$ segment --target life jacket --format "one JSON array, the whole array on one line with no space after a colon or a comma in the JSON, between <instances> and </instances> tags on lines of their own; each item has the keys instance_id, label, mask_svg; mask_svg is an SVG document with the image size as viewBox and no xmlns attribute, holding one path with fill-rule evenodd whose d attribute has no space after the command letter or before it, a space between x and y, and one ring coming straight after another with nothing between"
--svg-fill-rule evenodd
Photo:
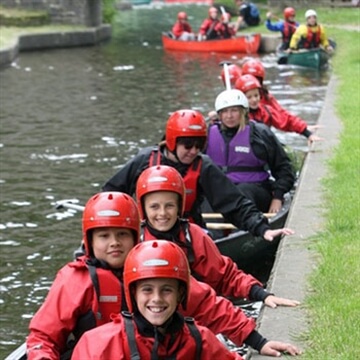
<instances>
[{"instance_id":1,"label":"life jacket","mask_svg":"<svg viewBox=\"0 0 360 360\"><path fill-rule=\"evenodd\" d=\"M296 23L294 22L285 21L283 25L284 25L282 33L282 39L283 45L287 46L286 47L285 49L287 49L289 46L291 38L293 34L296 30Z\"/></svg>"},{"instance_id":2,"label":"life jacket","mask_svg":"<svg viewBox=\"0 0 360 360\"><path fill-rule=\"evenodd\" d=\"M125 310L126 306L122 284L118 278L109 270L87 264L90 276L97 296L93 299L92 310L95 315L96 322L96 326L99 326L109 322L111 318L109 317L113 313L119 313L122 309Z\"/></svg>"},{"instance_id":3,"label":"life jacket","mask_svg":"<svg viewBox=\"0 0 360 360\"><path fill-rule=\"evenodd\" d=\"M183 178L186 190L186 194L185 213L186 214L190 212L194 204L197 197L197 185L200 174L202 164L202 160L200 156L198 156L191 165L188 169L187 172ZM154 149L150 156L149 162L149 166L155 166L161 164L161 154L158 149Z\"/></svg>"},{"instance_id":4,"label":"life jacket","mask_svg":"<svg viewBox=\"0 0 360 360\"><path fill-rule=\"evenodd\" d=\"M225 142L218 125L214 125L209 128L207 154L222 170L233 183L242 183L263 182L269 178L269 174L264 168L266 162L256 157L250 145L250 126L246 125L243 131L237 132L228 144Z\"/></svg>"},{"instance_id":5,"label":"life jacket","mask_svg":"<svg viewBox=\"0 0 360 360\"><path fill-rule=\"evenodd\" d=\"M206 33L206 39L211 40L211 39L215 39L219 38L219 35L217 30L216 30L218 23L219 25L219 21L218 19L212 20L214 19L210 19L211 23Z\"/></svg>"},{"instance_id":6,"label":"life jacket","mask_svg":"<svg viewBox=\"0 0 360 360\"><path fill-rule=\"evenodd\" d=\"M134 324L133 323L133 318L132 314L126 311L122 311L121 313L124 320L125 325L125 329L130 350L131 354L131 360L141 360L136 344ZM202 351L202 340L201 335L197 327L193 318L189 317L184 317L184 321L188 328L192 337L194 338L196 346L196 352L194 360L200 360Z\"/></svg>"},{"instance_id":7,"label":"life jacket","mask_svg":"<svg viewBox=\"0 0 360 360\"><path fill-rule=\"evenodd\" d=\"M69 336L67 340L67 349L61 356L61 360L69 360L76 344L84 332L104 324L110 322L112 313L118 313L122 310L127 310L123 287L119 279L109 270L87 263L86 265L88 269L91 280L95 290L96 295L93 299L92 303L91 310L79 318L74 330Z\"/></svg>"},{"instance_id":8,"label":"life jacket","mask_svg":"<svg viewBox=\"0 0 360 360\"><path fill-rule=\"evenodd\" d=\"M319 24L317 31L315 32L311 31L311 27L307 27L307 32L306 37L303 37L300 39L298 47L301 48L310 49L319 47L320 43L320 39L322 30L321 26Z\"/></svg>"},{"instance_id":9,"label":"life jacket","mask_svg":"<svg viewBox=\"0 0 360 360\"><path fill-rule=\"evenodd\" d=\"M192 243L192 239L189 228L189 221L186 219L180 219L180 236L178 240L175 239L174 243L181 247L186 255L189 263L190 269L194 263L195 257ZM152 236L149 231L146 225L146 222L143 221L141 225L140 236L140 242L144 242L146 238L151 238ZM193 277L195 275L192 273Z\"/></svg>"}]
</instances>

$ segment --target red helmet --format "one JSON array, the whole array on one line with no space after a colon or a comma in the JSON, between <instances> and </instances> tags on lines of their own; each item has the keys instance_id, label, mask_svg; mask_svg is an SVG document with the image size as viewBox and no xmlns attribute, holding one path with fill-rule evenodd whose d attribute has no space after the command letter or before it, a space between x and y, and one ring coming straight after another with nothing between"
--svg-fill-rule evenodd
<instances>
[{"instance_id":1,"label":"red helmet","mask_svg":"<svg viewBox=\"0 0 360 360\"><path fill-rule=\"evenodd\" d=\"M247 91L258 88L259 90L261 87L260 83L257 78L252 75L248 74L244 75L243 75L236 81L235 86L235 88L241 91L245 94Z\"/></svg>"},{"instance_id":2,"label":"red helmet","mask_svg":"<svg viewBox=\"0 0 360 360\"><path fill-rule=\"evenodd\" d=\"M210 16L214 13L218 13L218 9L215 7L210 7L208 11L209 16Z\"/></svg>"},{"instance_id":3,"label":"red helmet","mask_svg":"<svg viewBox=\"0 0 360 360\"><path fill-rule=\"evenodd\" d=\"M290 7L286 7L288 8L285 8L283 14L285 19L289 18L290 17L295 17L296 13L294 8Z\"/></svg>"},{"instance_id":4,"label":"red helmet","mask_svg":"<svg viewBox=\"0 0 360 360\"><path fill-rule=\"evenodd\" d=\"M184 11L180 12L179 12L177 16L178 20L187 20L187 16L186 12L182 12Z\"/></svg>"},{"instance_id":5,"label":"red helmet","mask_svg":"<svg viewBox=\"0 0 360 360\"><path fill-rule=\"evenodd\" d=\"M176 111L170 116L167 122L165 132L165 138L166 146L171 152L175 151L177 139L181 137L207 137L207 129L205 120L203 116L200 112L193 110L187 110L185 109Z\"/></svg>"},{"instance_id":6,"label":"red helmet","mask_svg":"<svg viewBox=\"0 0 360 360\"><path fill-rule=\"evenodd\" d=\"M130 251L125 261L123 277L126 302L130 312L134 312L134 306L132 289L132 285L138 280L154 278L170 278L179 280L185 286L185 293L181 302L184 309L186 308L189 291L190 277L190 270L186 255L180 247L172 242L165 240L148 240L137 245Z\"/></svg>"},{"instance_id":7,"label":"red helmet","mask_svg":"<svg viewBox=\"0 0 360 360\"><path fill-rule=\"evenodd\" d=\"M230 64L229 66L228 64L228 71L231 85L234 86L236 81L242 74L242 70L240 66L234 64ZM225 75L224 67L221 72L221 77L224 84L226 86Z\"/></svg>"},{"instance_id":8,"label":"red helmet","mask_svg":"<svg viewBox=\"0 0 360 360\"><path fill-rule=\"evenodd\" d=\"M140 232L140 221L138 208L133 198L126 194L119 192L103 192L93 195L88 201L85 206L82 223L83 225L83 237L86 254L91 256L91 236L89 236L89 230L104 227L118 227L132 229L135 233L135 245L138 241Z\"/></svg>"},{"instance_id":9,"label":"red helmet","mask_svg":"<svg viewBox=\"0 0 360 360\"><path fill-rule=\"evenodd\" d=\"M136 196L141 219L145 219L146 217L143 199L146 194L159 191L168 191L178 193L180 198L179 211L180 216L184 213L185 207L185 196L186 192L184 182L179 172L173 167L162 165L156 165L148 168L142 172L137 181L136 186Z\"/></svg>"},{"instance_id":10,"label":"red helmet","mask_svg":"<svg viewBox=\"0 0 360 360\"><path fill-rule=\"evenodd\" d=\"M258 60L252 59L254 60L249 60L244 63L242 67L242 72L245 76L245 74L250 74L256 77L261 79L262 82L265 77L265 71L264 67L260 61Z\"/></svg>"}]
</instances>

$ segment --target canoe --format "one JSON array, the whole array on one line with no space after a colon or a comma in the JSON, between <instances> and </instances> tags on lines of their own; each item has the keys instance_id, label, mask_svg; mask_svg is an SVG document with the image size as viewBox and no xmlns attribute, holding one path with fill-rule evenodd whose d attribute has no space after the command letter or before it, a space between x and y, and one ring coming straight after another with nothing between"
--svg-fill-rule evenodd
<instances>
[{"instance_id":1,"label":"canoe","mask_svg":"<svg viewBox=\"0 0 360 360\"><path fill-rule=\"evenodd\" d=\"M281 235L270 242L265 240L261 237L255 237L246 231L240 230L234 230L229 234L214 240L215 243L219 250L222 254L231 258L238 266L240 268L254 275L254 271L257 272L265 269L261 269L263 265L262 260L272 258L274 257L281 238ZM285 197L283 206L277 214L269 219L269 224L271 229L275 229L284 227L290 209L292 198L292 196L289 192ZM264 274L265 279L267 274Z\"/></svg>"},{"instance_id":2,"label":"canoe","mask_svg":"<svg viewBox=\"0 0 360 360\"><path fill-rule=\"evenodd\" d=\"M328 65L329 55L324 49L320 48L305 50L301 50L296 52L286 53L282 53L284 52L278 54L278 61L277 59L278 64L282 64L295 65L309 68L318 69L322 69Z\"/></svg>"},{"instance_id":3,"label":"canoe","mask_svg":"<svg viewBox=\"0 0 360 360\"><path fill-rule=\"evenodd\" d=\"M261 36L260 34L246 34L235 37L236 38L225 39L198 41L182 41L174 39L169 33L162 33L162 38L163 48L166 50L171 50L191 52L209 52L232 53L239 53L254 54L258 52L260 44Z\"/></svg>"}]
</instances>

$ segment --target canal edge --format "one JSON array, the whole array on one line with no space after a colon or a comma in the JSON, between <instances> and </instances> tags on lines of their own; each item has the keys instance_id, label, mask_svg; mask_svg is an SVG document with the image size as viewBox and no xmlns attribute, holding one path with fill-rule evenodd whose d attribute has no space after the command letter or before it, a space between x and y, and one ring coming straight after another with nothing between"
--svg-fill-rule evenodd
<instances>
[{"instance_id":1,"label":"canal edge","mask_svg":"<svg viewBox=\"0 0 360 360\"><path fill-rule=\"evenodd\" d=\"M316 259L316 253L310 249L311 237L323 229L324 220L322 207L323 193L321 181L328 174L327 162L332 149L339 143L339 136L342 126L340 120L336 115L334 106L336 91L337 80L335 76L331 75L322 109L317 124L324 126L316 133L325 140L314 143L305 160L298 186L287 221L286 226L295 230L295 235L284 237L280 242L272 272L268 284L267 289L278 296L298 300L303 303L307 294L311 289L308 282L308 278L312 271L317 266ZM304 306L300 306L295 308L281 307L274 309L263 307L257 321L257 329L262 335L270 340L289 342L298 345L304 352L306 344L302 341L311 321ZM265 357L251 350L246 359L259 360Z\"/></svg>"}]
</instances>

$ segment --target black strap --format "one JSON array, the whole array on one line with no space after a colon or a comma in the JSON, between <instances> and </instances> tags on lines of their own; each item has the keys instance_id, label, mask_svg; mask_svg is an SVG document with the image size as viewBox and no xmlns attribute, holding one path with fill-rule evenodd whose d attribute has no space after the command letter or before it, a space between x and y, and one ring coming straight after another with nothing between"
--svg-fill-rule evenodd
<instances>
[{"instance_id":1,"label":"black strap","mask_svg":"<svg viewBox=\"0 0 360 360\"><path fill-rule=\"evenodd\" d=\"M99 282L95 266L90 264L87 264L90 276L91 279L95 290L99 306L100 306L100 289ZM97 320L100 320L102 316L99 307L99 310L97 314L95 314Z\"/></svg>"},{"instance_id":2,"label":"black strap","mask_svg":"<svg viewBox=\"0 0 360 360\"><path fill-rule=\"evenodd\" d=\"M195 324L194 319L190 317L185 317L184 319L189 329L191 334L195 341L196 345L196 355L195 359L198 360L202 359L201 358L202 348L202 340L201 335L196 325Z\"/></svg>"},{"instance_id":3,"label":"black strap","mask_svg":"<svg viewBox=\"0 0 360 360\"><path fill-rule=\"evenodd\" d=\"M126 311L122 311L121 313L124 319L125 325L125 330L127 335L128 341L129 346L131 354L131 360L141 360L136 344L135 334L134 327L132 319L132 315L128 312Z\"/></svg>"}]
</instances>

